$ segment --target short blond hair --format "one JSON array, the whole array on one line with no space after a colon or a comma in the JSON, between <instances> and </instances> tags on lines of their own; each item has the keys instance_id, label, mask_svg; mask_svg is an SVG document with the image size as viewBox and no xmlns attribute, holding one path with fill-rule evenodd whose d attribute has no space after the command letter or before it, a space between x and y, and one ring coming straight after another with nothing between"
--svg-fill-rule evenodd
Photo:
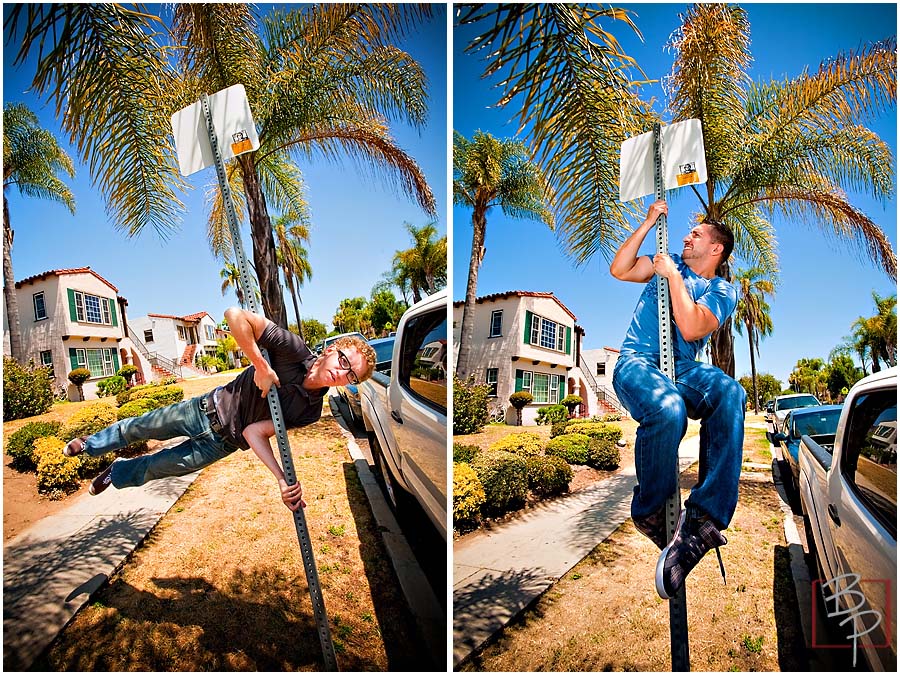
<instances>
[{"instance_id":1,"label":"short blond hair","mask_svg":"<svg viewBox=\"0 0 900 675\"><path fill-rule=\"evenodd\" d=\"M355 373L360 382L369 379L374 371L376 362L376 354L373 348L364 340L355 336L345 336L334 341L330 346L342 350L351 348L355 348L358 353L363 356L366 364L365 372Z\"/></svg>"}]
</instances>

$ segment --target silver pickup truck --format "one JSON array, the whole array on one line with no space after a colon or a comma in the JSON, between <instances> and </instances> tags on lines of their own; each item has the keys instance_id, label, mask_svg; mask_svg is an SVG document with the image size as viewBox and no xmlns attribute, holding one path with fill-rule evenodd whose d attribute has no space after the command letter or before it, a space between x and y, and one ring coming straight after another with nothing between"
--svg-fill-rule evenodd
<instances>
[{"instance_id":1,"label":"silver pickup truck","mask_svg":"<svg viewBox=\"0 0 900 675\"><path fill-rule=\"evenodd\" d=\"M374 460L393 507L400 511L409 495L415 498L443 537L447 538L447 411L448 393L447 368L447 294L444 290L425 298L408 309L401 318L395 339L390 371L373 373L372 378L359 385L363 423L368 434Z\"/></svg>"},{"instance_id":2,"label":"silver pickup truck","mask_svg":"<svg viewBox=\"0 0 900 675\"><path fill-rule=\"evenodd\" d=\"M834 436L802 436L798 453L800 496L812 538L821 579L815 584L823 595L826 611L837 625L845 621L842 629L848 640L843 646L852 646L868 663L873 670L897 672L896 654L897 488L897 367L864 378L852 388L845 402Z\"/></svg>"}]
</instances>

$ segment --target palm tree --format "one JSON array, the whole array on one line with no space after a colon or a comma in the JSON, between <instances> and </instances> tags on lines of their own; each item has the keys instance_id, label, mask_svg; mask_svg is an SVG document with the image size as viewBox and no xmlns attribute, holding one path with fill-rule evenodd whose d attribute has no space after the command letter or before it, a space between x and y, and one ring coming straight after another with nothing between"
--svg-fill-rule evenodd
<instances>
[{"instance_id":1,"label":"palm tree","mask_svg":"<svg viewBox=\"0 0 900 675\"><path fill-rule=\"evenodd\" d=\"M298 289L312 277L312 270L308 258L308 252L301 242L309 241L309 230L305 222L306 218L300 218L294 213L280 215L273 224L273 228L277 245L276 253L278 262L285 280L294 307L297 324L301 331L302 338L302 323L299 308L299 296Z\"/></svg>"},{"instance_id":2,"label":"palm tree","mask_svg":"<svg viewBox=\"0 0 900 675\"><path fill-rule=\"evenodd\" d=\"M896 295L883 298L873 291L872 295L877 311L876 315L871 317L858 317L851 326L852 334L833 352L841 354L856 353L859 358L865 373L869 359L871 363L871 373L880 372L882 362L895 367L897 359Z\"/></svg>"},{"instance_id":3,"label":"palm tree","mask_svg":"<svg viewBox=\"0 0 900 675\"><path fill-rule=\"evenodd\" d=\"M220 272L220 276L223 280L221 287L221 292L224 297L229 288L233 288L235 292L240 307L246 309L248 304L241 282L240 273L236 265L231 262L226 262L223 268ZM254 278L254 292L258 300L261 297Z\"/></svg>"},{"instance_id":4,"label":"palm tree","mask_svg":"<svg viewBox=\"0 0 900 675\"><path fill-rule=\"evenodd\" d=\"M156 139L168 136L170 114L199 99L200 95L244 83L261 142L258 151L239 156L228 168L248 212L255 265L266 315L281 325L287 324L267 201L283 212L293 209L302 196L298 170L289 160L322 158L333 162L348 155L395 181L430 214L434 214L434 198L417 164L396 145L388 130L389 121L402 121L421 128L428 108L423 71L411 57L392 45L432 11L429 5L355 4L312 5L293 11L272 10L258 22L246 4L175 4L171 31L155 16L114 5L73 4L17 6L9 13L9 35L20 35L23 42L13 64L21 64L38 46L38 65L33 88L53 97L64 124L106 197L112 218L132 235L150 223L164 234L176 224L183 206L175 194L186 186L176 171L172 149ZM214 246L228 240L223 217L212 223ZM220 194L214 213L222 214ZM169 59L173 51L178 57L174 67Z\"/></svg>"},{"instance_id":5,"label":"palm tree","mask_svg":"<svg viewBox=\"0 0 900 675\"><path fill-rule=\"evenodd\" d=\"M488 211L498 205L505 216L541 220L553 229L554 219L547 206L549 202L548 187L538 168L528 160L526 147L521 141L499 140L487 133L476 132L471 141L454 131L453 170L453 189L454 203L472 208L473 236L465 300L462 317L459 351L456 373L461 380L468 379L471 347L474 330L474 308L477 286L478 269L483 259Z\"/></svg>"},{"instance_id":6,"label":"palm tree","mask_svg":"<svg viewBox=\"0 0 900 675\"><path fill-rule=\"evenodd\" d=\"M737 307L735 313L735 330L742 335L742 323L746 328L750 351L751 371L754 412L759 414L759 402L755 356L759 354L759 337L771 335L773 328L769 306L764 296L774 294L775 284L767 275L766 271L760 267L752 267L748 269L738 271L735 275L735 280L739 290Z\"/></svg>"},{"instance_id":7,"label":"palm tree","mask_svg":"<svg viewBox=\"0 0 900 675\"><path fill-rule=\"evenodd\" d=\"M75 210L75 200L73 194L57 175L62 171L74 178L75 171L71 160L52 134L39 126L38 117L22 103L8 103L3 108L3 260L4 292L12 358L23 364L25 356L20 323L11 254L14 235L10 220L7 196L7 189L15 186L21 195L61 202L74 214Z\"/></svg>"},{"instance_id":8,"label":"palm tree","mask_svg":"<svg viewBox=\"0 0 900 675\"><path fill-rule=\"evenodd\" d=\"M422 293L429 295L446 286L447 272L447 236L434 240L437 230L433 222L418 228L409 223L404 223L414 242L413 248L395 252L392 268L399 287L404 281L411 289L414 303L421 301Z\"/></svg>"}]
</instances>

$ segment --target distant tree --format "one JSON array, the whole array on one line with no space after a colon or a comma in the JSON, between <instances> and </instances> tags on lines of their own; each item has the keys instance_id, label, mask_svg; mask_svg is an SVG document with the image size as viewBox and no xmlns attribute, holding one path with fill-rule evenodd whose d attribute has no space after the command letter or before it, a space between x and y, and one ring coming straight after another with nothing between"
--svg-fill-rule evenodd
<instances>
[{"instance_id":1,"label":"distant tree","mask_svg":"<svg viewBox=\"0 0 900 675\"><path fill-rule=\"evenodd\" d=\"M774 294L775 284L771 274L758 265L747 269L740 269L735 275L735 282L739 289L734 328L741 335L743 325L746 329L749 343L753 392L749 398L753 402L755 414L759 412L759 399L756 382L756 356L759 352L759 337L772 334L773 327L770 314L770 308L764 296Z\"/></svg>"},{"instance_id":2,"label":"distant tree","mask_svg":"<svg viewBox=\"0 0 900 675\"><path fill-rule=\"evenodd\" d=\"M406 303L397 299L390 290L380 290L373 293L370 301L367 306L367 313L375 335L383 336L396 329L402 315L407 307Z\"/></svg>"},{"instance_id":3,"label":"distant tree","mask_svg":"<svg viewBox=\"0 0 900 675\"><path fill-rule=\"evenodd\" d=\"M793 391L799 393L811 393L822 399L827 391L827 372L824 360L820 358L800 358L788 378Z\"/></svg>"},{"instance_id":4,"label":"distant tree","mask_svg":"<svg viewBox=\"0 0 900 675\"><path fill-rule=\"evenodd\" d=\"M826 386L832 400L840 400L843 390L847 390L851 387L864 376L864 371L855 365L851 357L845 354L833 354L830 362L827 367Z\"/></svg>"},{"instance_id":5,"label":"distant tree","mask_svg":"<svg viewBox=\"0 0 900 675\"><path fill-rule=\"evenodd\" d=\"M324 339L328 333L326 325L314 318L302 319L302 331L294 324L291 325L290 330L298 334L302 334L303 338L307 345L311 348Z\"/></svg>"},{"instance_id":6,"label":"distant tree","mask_svg":"<svg viewBox=\"0 0 900 675\"><path fill-rule=\"evenodd\" d=\"M361 297L349 298L341 300L338 308L332 319L332 322L337 332L342 333L357 331L369 337L372 337L373 331L366 312L367 302L365 298Z\"/></svg>"},{"instance_id":7,"label":"distant tree","mask_svg":"<svg viewBox=\"0 0 900 675\"><path fill-rule=\"evenodd\" d=\"M447 236L436 239L437 230L433 222L418 228L409 223L405 223L407 230L413 239L414 245L409 249L397 251L393 260L393 269L398 279L407 282L413 294L413 302L418 302L423 296L432 294L446 285L447 275Z\"/></svg>"}]
</instances>

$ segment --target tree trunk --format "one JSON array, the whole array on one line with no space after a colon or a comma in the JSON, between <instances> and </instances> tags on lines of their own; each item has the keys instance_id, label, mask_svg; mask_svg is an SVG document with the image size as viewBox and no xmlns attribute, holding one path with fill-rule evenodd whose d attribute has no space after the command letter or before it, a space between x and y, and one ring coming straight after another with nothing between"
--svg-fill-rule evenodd
<instances>
[{"instance_id":1,"label":"tree trunk","mask_svg":"<svg viewBox=\"0 0 900 675\"><path fill-rule=\"evenodd\" d=\"M755 363L755 359L753 335L754 328L751 324L747 324L747 327L750 350L751 372L754 410L755 414L759 413L758 401L759 401L757 385L757 376Z\"/></svg>"},{"instance_id":2,"label":"tree trunk","mask_svg":"<svg viewBox=\"0 0 900 675\"><path fill-rule=\"evenodd\" d=\"M282 289L279 283L275 242L265 200L251 153L237 157L241 168L250 222L254 264L258 278L264 315L278 325L287 329L287 318Z\"/></svg>"},{"instance_id":3,"label":"tree trunk","mask_svg":"<svg viewBox=\"0 0 900 675\"><path fill-rule=\"evenodd\" d=\"M24 363L24 352L15 284L11 256L11 251L13 240L13 232L9 223L8 202L4 194L3 205L3 225L4 229L3 244L4 299L6 307L10 344L11 357L20 363Z\"/></svg>"},{"instance_id":4,"label":"tree trunk","mask_svg":"<svg viewBox=\"0 0 900 675\"><path fill-rule=\"evenodd\" d=\"M295 312L296 320L299 332L302 338L302 325L295 285L293 281L293 275L283 269L285 279Z\"/></svg>"},{"instance_id":5,"label":"tree trunk","mask_svg":"<svg viewBox=\"0 0 900 675\"><path fill-rule=\"evenodd\" d=\"M484 243L486 227L486 209L476 203L472 218L473 228L473 237L469 268L466 294L461 322L460 342L456 370L457 377L464 381L468 379L470 372L471 348L474 335L474 308L476 297L477 283L480 261L480 252Z\"/></svg>"},{"instance_id":6,"label":"tree trunk","mask_svg":"<svg viewBox=\"0 0 900 675\"><path fill-rule=\"evenodd\" d=\"M734 339L732 331L732 319L730 315L725 323L712 333L710 338L711 356L712 364L718 367L730 377L735 378ZM731 282L732 278L729 265L727 261L720 264L717 270L717 275L723 277L726 281Z\"/></svg>"}]
</instances>

